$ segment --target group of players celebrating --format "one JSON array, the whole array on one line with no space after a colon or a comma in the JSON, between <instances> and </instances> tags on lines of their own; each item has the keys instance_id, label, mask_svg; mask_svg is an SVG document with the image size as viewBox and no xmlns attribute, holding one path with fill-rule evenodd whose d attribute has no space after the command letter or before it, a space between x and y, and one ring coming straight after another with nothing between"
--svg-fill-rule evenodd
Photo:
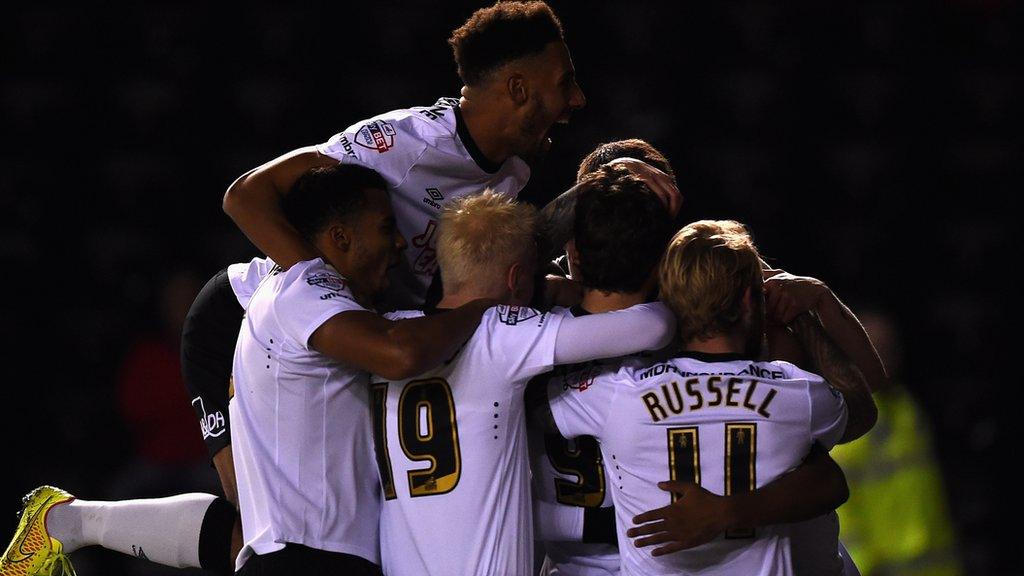
<instances>
[{"instance_id":1,"label":"group of players celebrating","mask_svg":"<svg viewBox=\"0 0 1024 576\"><path fill-rule=\"evenodd\" d=\"M848 495L845 479L826 451L869 431L877 416L870 392L886 375L867 335L851 311L821 282L767 267L742 223L702 220L673 231L681 200L669 161L649 144L635 139L602 144L581 162L577 184L539 211L514 199L529 179L531 163L550 148L549 130L585 105L558 19L545 3L499 2L474 13L449 39L463 84L461 98L384 114L355 124L319 146L298 149L241 175L226 192L223 208L267 257L227 267L202 289L186 319L182 344L183 373L226 498L203 494L118 502L85 501L47 485L26 496L20 524L0 563L1 575L72 574L69 552L94 544L172 566L251 574L526 575L541 570L545 575L677 574L856 574L841 547L834 510Z\"/></svg>"}]
</instances>

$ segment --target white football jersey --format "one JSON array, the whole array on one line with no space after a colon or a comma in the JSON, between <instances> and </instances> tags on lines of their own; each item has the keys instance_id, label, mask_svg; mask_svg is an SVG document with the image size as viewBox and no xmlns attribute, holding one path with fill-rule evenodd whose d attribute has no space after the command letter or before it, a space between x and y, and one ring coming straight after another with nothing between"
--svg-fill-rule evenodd
<instances>
[{"instance_id":1,"label":"white football jersey","mask_svg":"<svg viewBox=\"0 0 1024 576\"><path fill-rule=\"evenodd\" d=\"M235 395L230 404L233 455L237 478L245 544L235 566L240 569L251 555L278 551L288 542L323 550L352 554L379 564L378 531L381 491L376 480L369 402L369 374L347 367L311 349L308 342L312 332L338 313L366 310L354 301L343 277L320 259L297 263L287 271L273 270L251 297L233 360Z\"/></svg>"},{"instance_id":2,"label":"white football jersey","mask_svg":"<svg viewBox=\"0 0 1024 576\"><path fill-rule=\"evenodd\" d=\"M555 432L546 433L532 428L528 431L534 499L558 505L581 508L603 507L612 506L611 487L602 457L599 443L592 435L568 439ZM615 576L619 573L620 559L617 547L609 544L564 540L543 542L547 559L541 576ZM537 377L541 386L550 381L557 381L571 387L582 384L577 382L567 382L564 378L578 375L583 365L557 366L553 372ZM580 308L572 308L571 313L576 316L588 313ZM613 359L598 362L617 367L619 363ZM544 522L543 518L537 517L534 522ZM587 366L597 366L597 361Z\"/></svg>"},{"instance_id":3,"label":"white football jersey","mask_svg":"<svg viewBox=\"0 0 1024 576\"><path fill-rule=\"evenodd\" d=\"M532 570L533 532L523 394L529 378L552 369L557 333L565 311L561 309L546 313L523 307L500 306L486 311L476 332L449 362L412 380L390 383L374 377L372 391L378 465L384 498L381 522L382 567L389 576L460 575L526 575Z\"/></svg>"},{"instance_id":4,"label":"white football jersey","mask_svg":"<svg viewBox=\"0 0 1024 576\"><path fill-rule=\"evenodd\" d=\"M257 257L246 263L238 263L227 266L227 274L231 288L243 309L247 307L251 297L261 282L276 265L271 259Z\"/></svg>"},{"instance_id":5,"label":"white football jersey","mask_svg":"<svg viewBox=\"0 0 1024 576\"><path fill-rule=\"evenodd\" d=\"M730 355L691 354L666 361L627 360L618 372L590 373L567 379L587 386L551 382L548 389L552 414L562 434L568 437L589 434L598 438L611 474L623 575L697 574L793 575L789 528L783 525L726 533L706 545L655 558L648 549L637 549L625 534L635 515L669 504L673 497L655 486L660 480L694 481L711 492L724 495L754 490L800 464L816 440L829 450L841 436L847 423L844 397L819 377L785 362L757 362Z\"/></svg>"},{"instance_id":6,"label":"white football jersey","mask_svg":"<svg viewBox=\"0 0 1024 576\"><path fill-rule=\"evenodd\" d=\"M453 199L481 193L486 187L515 198L529 180L530 168L519 157L512 157L499 165L492 164L483 155L471 137L461 116L457 98L441 98L434 105L393 111L356 123L318 147L319 151L343 163L355 163L374 169L387 181L398 228L409 244L402 265L392 270L390 287L384 301L392 308L415 308L421 306L436 269L436 245L438 216L442 206Z\"/></svg>"}]
</instances>

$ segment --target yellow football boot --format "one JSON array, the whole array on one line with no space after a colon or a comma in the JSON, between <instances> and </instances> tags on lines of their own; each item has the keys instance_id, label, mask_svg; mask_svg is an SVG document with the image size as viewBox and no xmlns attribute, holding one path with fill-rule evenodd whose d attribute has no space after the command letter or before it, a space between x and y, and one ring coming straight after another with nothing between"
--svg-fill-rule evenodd
<instances>
[{"instance_id":1,"label":"yellow football boot","mask_svg":"<svg viewBox=\"0 0 1024 576\"><path fill-rule=\"evenodd\" d=\"M40 486L24 497L19 524L12 540L0 560L0 576L74 576L75 572L67 556L63 551L62 543L49 535L45 522L47 514L53 506L75 499L72 495L58 488L47 486Z\"/></svg>"}]
</instances>

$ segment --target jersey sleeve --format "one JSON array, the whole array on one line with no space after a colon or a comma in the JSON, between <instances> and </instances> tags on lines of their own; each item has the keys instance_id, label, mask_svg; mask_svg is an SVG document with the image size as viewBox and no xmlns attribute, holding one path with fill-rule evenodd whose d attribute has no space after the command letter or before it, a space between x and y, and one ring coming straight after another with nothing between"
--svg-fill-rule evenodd
<instances>
[{"instance_id":1,"label":"jersey sleeve","mask_svg":"<svg viewBox=\"0 0 1024 576\"><path fill-rule=\"evenodd\" d=\"M424 128L419 124L417 119L408 111L398 111L373 118L357 123L332 137L326 142L318 146L318 151L342 163L358 164L375 170L385 179L391 188L398 187L405 179L411 169L427 148L427 142L421 132Z\"/></svg>"},{"instance_id":2,"label":"jersey sleeve","mask_svg":"<svg viewBox=\"0 0 1024 576\"><path fill-rule=\"evenodd\" d=\"M634 353L660 349L669 344L675 334L676 324L674 315L662 302L638 304L627 309L578 317L566 316L558 331L555 353L555 364L571 364L604 358L612 358Z\"/></svg>"},{"instance_id":3,"label":"jersey sleeve","mask_svg":"<svg viewBox=\"0 0 1024 576\"><path fill-rule=\"evenodd\" d=\"M844 434L848 416L845 400L842 394L819 376L814 379L807 379L808 388L807 392L810 406L810 439L819 443L828 451L835 446Z\"/></svg>"},{"instance_id":4,"label":"jersey sleeve","mask_svg":"<svg viewBox=\"0 0 1024 576\"><path fill-rule=\"evenodd\" d=\"M247 263L239 263L228 266L227 273L230 284L235 296L242 308L246 308L253 294L261 282L275 265L270 258L255 258Z\"/></svg>"},{"instance_id":5,"label":"jersey sleeve","mask_svg":"<svg viewBox=\"0 0 1024 576\"><path fill-rule=\"evenodd\" d=\"M543 312L527 307L502 305L489 309L483 316L480 329L487 330L486 353L504 368L507 380L517 382L522 381L525 387L525 380L549 370L554 366L555 347L558 331L563 318L562 314L555 312Z\"/></svg>"},{"instance_id":6,"label":"jersey sleeve","mask_svg":"<svg viewBox=\"0 0 1024 576\"><path fill-rule=\"evenodd\" d=\"M284 333L294 340L304 349L309 350L309 339L314 331L335 315L347 311L368 311L356 302L344 278L320 259L299 263L288 270L285 284L276 298L274 306L276 317Z\"/></svg>"},{"instance_id":7,"label":"jersey sleeve","mask_svg":"<svg viewBox=\"0 0 1024 576\"><path fill-rule=\"evenodd\" d=\"M583 435L591 435L600 440L603 436L606 424L615 395L621 373L602 373L601 367L589 365L564 373L549 380L547 392L552 416L561 434L568 439Z\"/></svg>"}]
</instances>

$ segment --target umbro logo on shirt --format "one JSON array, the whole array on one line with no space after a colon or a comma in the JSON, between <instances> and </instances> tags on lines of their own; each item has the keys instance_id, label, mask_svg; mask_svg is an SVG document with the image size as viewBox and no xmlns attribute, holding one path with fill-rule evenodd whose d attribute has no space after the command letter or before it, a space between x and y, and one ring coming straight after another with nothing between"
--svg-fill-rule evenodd
<instances>
[{"instance_id":1,"label":"umbro logo on shirt","mask_svg":"<svg viewBox=\"0 0 1024 576\"><path fill-rule=\"evenodd\" d=\"M422 202L440 210L441 206L439 202L443 200L444 198L441 192L436 188L426 188L425 190L429 197L424 197Z\"/></svg>"},{"instance_id":2,"label":"umbro logo on shirt","mask_svg":"<svg viewBox=\"0 0 1024 576\"><path fill-rule=\"evenodd\" d=\"M381 120L376 120L370 122L359 128L355 136L355 143L366 148L377 150L380 153L385 153L394 146L394 139L396 132L392 125L385 121Z\"/></svg>"}]
</instances>

